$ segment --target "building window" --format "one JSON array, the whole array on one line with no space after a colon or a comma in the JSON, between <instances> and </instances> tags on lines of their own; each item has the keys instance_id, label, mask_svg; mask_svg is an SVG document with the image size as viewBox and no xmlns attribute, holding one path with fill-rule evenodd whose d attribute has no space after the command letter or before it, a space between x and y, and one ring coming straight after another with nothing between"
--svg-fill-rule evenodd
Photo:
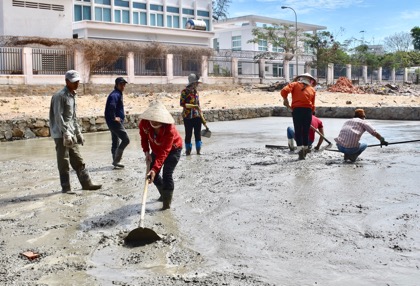
<instances>
[{"instance_id":1,"label":"building window","mask_svg":"<svg viewBox=\"0 0 420 286\"><path fill-rule=\"evenodd\" d=\"M179 25L179 16L167 15L167 27L174 28L180 28Z\"/></svg>"},{"instance_id":2,"label":"building window","mask_svg":"<svg viewBox=\"0 0 420 286\"><path fill-rule=\"evenodd\" d=\"M206 24L206 29L208 32L210 28L209 24L210 26L210 21L207 19L202 19Z\"/></svg>"},{"instance_id":3,"label":"building window","mask_svg":"<svg viewBox=\"0 0 420 286\"><path fill-rule=\"evenodd\" d=\"M162 11L163 13L163 6L161 5L150 4L150 10L158 11Z\"/></svg>"},{"instance_id":4,"label":"building window","mask_svg":"<svg viewBox=\"0 0 420 286\"><path fill-rule=\"evenodd\" d=\"M219 51L219 42L217 38L213 39L213 49L216 49L214 50Z\"/></svg>"},{"instance_id":5,"label":"building window","mask_svg":"<svg viewBox=\"0 0 420 286\"><path fill-rule=\"evenodd\" d=\"M114 22L119 23L125 23L129 24L130 23L129 12L128 10L114 10Z\"/></svg>"},{"instance_id":6,"label":"building window","mask_svg":"<svg viewBox=\"0 0 420 286\"><path fill-rule=\"evenodd\" d=\"M284 77L283 70L283 66L280 64L273 64L273 77Z\"/></svg>"},{"instance_id":7,"label":"building window","mask_svg":"<svg viewBox=\"0 0 420 286\"><path fill-rule=\"evenodd\" d=\"M96 21L111 22L111 9L107 8L97 7L95 7L95 19Z\"/></svg>"},{"instance_id":8,"label":"building window","mask_svg":"<svg viewBox=\"0 0 420 286\"><path fill-rule=\"evenodd\" d=\"M129 2L126 0L114 0L114 5L117 6L121 7L125 7L129 8Z\"/></svg>"},{"instance_id":9,"label":"building window","mask_svg":"<svg viewBox=\"0 0 420 286\"><path fill-rule=\"evenodd\" d=\"M179 14L179 9L180 8L176 7L167 6L167 12Z\"/></svg>"},{"instance_id":10,"label":"building window","mask_svg":"<svg viewBox=\"0 0 420 286\"><path fill-rule=\"evenodd\" d=\"M147 25L147 13L145 12L133 12L133 24L142 25Z\"/></svg>"},{"instance_id":11,"label":"building window","mask_svg":"<svg viewBox=\"0 0 420 286\"><path fill-rule=\"evenodd\" d=\"M258 51L267 51L268 49L267 40L263 39L259 39L258 42Z\"/></svg>"},{"instance_id":12,"label":"building window","mask_svg":"<svg viewBox=\"0 0 420 286\"><path fill-rule=\"evenodd\" d=\"M206 17L210 17L210 13L207 11L198 10L197 13L198 16Z\"/></svg>"},{"instance_id":13,"label":"building window","mask_svg":"<svg viewBox=\"0 0 420 286\"><path fill-rule=\"evenodd\" d=\"M272 46L272 50L273 52L277 52L281 53L284 52L284 48L276 46Z\"/></svg>"},{"instance_id":14,"label":"building window","mask_svg":"<svg viewBox=\"0 0 420 286\"><path fill-rule=\"evenodd\" d=\"M151 12L150 17L150 26L158 26L163 27L163 14L152 14Z\"/></svg>"},{"instance_id":15,"label":"building window","mask_svg":"<svg viewBox=\"0 0 420 286\"><path fill-rule=\"evenodd\" d=\"M133 3L133 8L139 9L143 9L146 10L147 8L146 4L144 3L133 2L132 5Z\"/></svg>"},{"instance_id":16,"label":"building window","mask_svg":"<svg viewBox=\"0 0 420 286\"><path fill-rule=\"evenodd\" d=\"M233 36L232 39L232 50L235 51L241 51L241 36Z\"/></svg>"},{"instance_id":17,"label":"building window","mask_svg":"<svg viewBox=\"0 0 420 286\"><path fill-rule=\"evenodd\" d=\"M96 5L97 4L110 5L111 5L111 0L95 0Z\"/></svg>"},{"instance_id":18,"label":"building window","mask_svg":"<svg viewBox=\"0 0 420 286\"><path fill-rule=\"evenodd\" d=\"M193 9L189 9L183 8L182 10L183 14L189 15L193 15L194 17L194 10Z\"/></svg>"},{"instance_id":19,"label":"building window","mask_svg":"<svg viewBox=\"0 0 420 286\"><path fill-rule=\"evenodd\" d=\"M76 5L74 7L74 21L91 20L91 8L90 6Z\"/></svg>"}]
</instances>

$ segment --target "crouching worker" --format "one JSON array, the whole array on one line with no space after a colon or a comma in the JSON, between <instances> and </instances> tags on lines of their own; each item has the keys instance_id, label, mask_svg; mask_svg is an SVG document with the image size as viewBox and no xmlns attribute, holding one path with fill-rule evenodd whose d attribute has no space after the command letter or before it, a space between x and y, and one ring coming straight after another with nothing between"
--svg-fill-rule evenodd
<instances>
[{"instance_id":1,"label":"crouching worker","mask_svg":"<svg viewBox=\"0 0 420 286\"><path fill-rule=\"evenodd\" d=\"M61 186L63 193L72 193L70 184L69 165L75 170L83 190L96 190L102 188L102 185L93 184L78 147L84 144L84 140L76 115L76 91L78 87L80 79L79 73L74 70L68 70L65 75L66 86L60 91L52 96L49 114L51 136L55 142L56 154Z\"/></svg>"},{"instance_id":2,"label":"crouching worker","mask_svg":"<svg viewBox=\"0 0 420 286\"><path fill-rule=\"evenodd\" d=\"M323 136L324 134L324 130L322 121L313 114L312 116L311 127L309 131L308 148L309 153L315 140L315 132L314 128L320 132ZM287 130L288 146L290 150L291 151L297 150L294 144L295 140L295 132L293 128L294 127L288 127ZM318 151L323 142L323 138L324 137L320 136L317 144L314 149Z\"/></svg>"},{"instance_id":3,"label":"crouching worker","mask_svg":"<svg viewBox=\"0 0 420 286\"><path fill-rule=\"evenodd\" d=\"M156 102L151 105L144 113L140 115L141 120L139 124L139 130L142 148L145 155L146 162L150 164L150 170L147 175L149 178L149 185L152 181L157 188L160 194L160 198L158 200L163 202L162 210L169 209L171 204L174 190L174 186L173 173L180 159L182 148L182 139L174 124L175 122L172 116L166 108L161 102ZM162 168L162 176L159 174Z\"/></svg>"},{"instance_id":4,"label":"crouching worker","mask_svg":"<svg viewBox=\"0 0 420 286\"><path fill-rule=\"evenodd\" d=\"M355 112L354 118L349 120L345 122L337 138L335 138L336 144L340 152L344 153L344 160L350 160L351 162L355 162L357 158L367 147L367 143L359 143L359 141L364 132L366 131L379 140L381 144L387 146L388 142L371 126L372 125L365 120L366 116L363 109L356 109Z\"/></svg>"}]
</instances>

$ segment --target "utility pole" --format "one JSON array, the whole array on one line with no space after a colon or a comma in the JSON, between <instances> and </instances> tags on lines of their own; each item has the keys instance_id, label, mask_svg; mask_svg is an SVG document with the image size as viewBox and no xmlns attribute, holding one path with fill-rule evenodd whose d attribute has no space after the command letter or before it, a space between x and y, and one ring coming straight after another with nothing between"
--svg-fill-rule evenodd
<instances>
[{"instance_id":1,"label":"utility pole","mask_svg":"<svg viewBox=\"0 0 420 286\"><path fill-rule=\"evenodd\" d=\"M296 66L296 70L295 72L297 77L298 75L298 52L297 54L298 48L298 31L297 20L297 16L296 12L293 8L286 6L281 6L282 9L290 9L294 12L295 16L295 27L296 29L295 34L296 32L295 41L295 52Z\"/></svg>"}]
</instances>

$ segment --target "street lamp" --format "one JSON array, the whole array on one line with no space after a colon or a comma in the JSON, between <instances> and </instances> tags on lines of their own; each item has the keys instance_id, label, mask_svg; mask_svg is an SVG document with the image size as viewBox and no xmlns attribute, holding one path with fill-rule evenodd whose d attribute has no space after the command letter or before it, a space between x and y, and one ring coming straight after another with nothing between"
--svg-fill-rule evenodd
<instances>
[{"instance_id":1,"label":"street lamp","mask_svg":"<svg viewBox=\"0 0 420 286\"><path fill-rule=\"evenodd\" d=\"M295 42L296 40L295 47L296 45L295 49L296 67L296 76L298 76L298 56L297 52L298 46L298 31L297 20L297 16L296 12L293 8L286 6L281 6L281 9L290 9L294 12L295 16L295 21L296 33Z\"/></svg>"}]
</instances>

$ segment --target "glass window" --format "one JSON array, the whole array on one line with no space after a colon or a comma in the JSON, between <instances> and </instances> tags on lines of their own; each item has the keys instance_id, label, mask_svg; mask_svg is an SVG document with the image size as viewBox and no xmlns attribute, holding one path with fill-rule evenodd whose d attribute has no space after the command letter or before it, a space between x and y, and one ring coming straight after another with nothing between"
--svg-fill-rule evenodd
<instances>
[{"instance_id":1,"label":"glass window","mask_svg":"<svg viewBox=\"0 0 420 286\"><path fill-rule=\"evenodd\" d=\"M130 15L128 10L123 10L122 13L122 22L128 24L130 23Z\"/></svg>"},{"instance_id":2,"label":"glass window","mask_svg":"<svg viewBox=\"0 0 420 286\"><path fill-rule=\"evenodd\" d=\"M127 7L128 9L129 5L129 2L126 0L114 0L114 5L116 6L123 7Z\"/></svg>"},{"instance_id":3,"label":"glass window","mask_svg":"<svg viewBox=\"0 0 420 286\"><path fill-rule=\"evenodd\" d=\"M167 12L176 13L180 14L179 13L179 9L180 8L176 7L167 6Z\"/></svg>"},{"instance_id":4,"label":"glass window","mask_svg":"<svg viewBox=\"0 0 420 286\"><path fill-rule=\"evenodd\" d=\"M274 52L284 52L284 49L282 47L274 46L272 48L273 53Z\"/></svg>"},{"instance_id":5,"label":"glass window","mask_svg":"<svg viewBox=\"0 0 420 286\"><path fill-rule=\"evenodd\" d=\"M182 17L184 18L182 18L183 25L184 29L189 18Z\"/></svg>"},{"instance_id":6,"label":"glass window","mask_svg":"<svg viewBox=\"0 0 420 286\"><path fill-rule=\"evenodd\" d=\"M179 28L179 16L169 15L167 15L167 27L174 28Z\"/></svg>"},{"instance_id":7,"label":"glass window","mask_svg":"<svg viewBox=\"0 0 420 286\"><path fill-rule=\"evenodd\" d=\"M89 6L75 5L74 8L74 13L75 13L74 17L74 21L89 20L91 20L91 7Z\"/></svg>"},{"instance_id":8,"label":"glass window","mask_svg":"<svg viewBox=\"0 0 420 286\"><path fill-rule=\"evenodd\" d=\"M97 4L110 5L111 5L111 0L95 0L96 5Z\"/></svg>"},{"instance_id":9,"label":"glass window","mask_svg":"<svg viewBox=\"0 0 420 286\"><path fill-rule=\"evenodd\" d=\"M95 20L98 21L111 22L111 9L107 8L97 7L95 7Z\"/></svg>"},{"instance_id":10,"label":"glass window","mask_svg":"<svg viewBox=\"0 0 420 286\"><path fill-rule=\"evenodd\" d=\"M163 11L163 6L161 5L150 4L150 10L159 11Z\"/></svg>"},{"instance_id":11,"label":"glass window","mask_svg":"<svg viewBox=\"0 0 420 286\"><path fill-rule=\"evenodd\" d=\"M213 48L218 51L219 51L219 42L217 38L216 38L214 39L213 40Z\"/></svg>"},{"instance_id":12,"label":"glass window","mask_svg":"<svg viewBox=\"0 0 420 286\"><path fill-rule=\"evenodd\" d=\"M210 21L207 19L202 19L206 24L206 29L208 32L210 28L209 24L210 26Z\"/></svg>"},{"instance_id":13,"label":"glass window","mask_svg":"<svg viewBox=\"0 0 420 286\"><path fill-rule=\"evenodd\" d=\"M133 8L141 9L145 9L147 8L145 3L143 3L133 2Z\"/></svg>"},{"instance_id":14,"label":"glass window","mask_svg":"<svg viewBox=\"0 0 420 286\"><path fill-rule=\"evenodd\" d=\"M114 22L119 23L121 23L121 10L114 10Z\"/></svg>"},{"instance_id":15,"label":"glass window","mask_svg":"<svg viewBox=\"0 0 420 286\"><path fill-rule=\"evenodd\" d=\"M232 39L232 50L235 51L241 51L241 36L233 36Z\"/></svg>"},{"instance_id":16,"label":"glass window","mask_svg":"<svg viewBox=\"0 0 420 286\"><path fill-rule=\"evenodd\" d=\"M134 24L138 25L139 23L139 13L137 12L133 12L133 24Z\"/></svg>"},{"instance_id":17,"label":"glass window","mask_svg":"<svg viewBox=\"0 0 420 286\"><path fill-rule=\"evenodd\" d=\"M210 13L207 11L198 10L197 13L198 16L206 17L210 17Z\"/></svg>"},{"instance_id":18,"label":"glass window","mask_svg":"<svg viewBox=\"0 0 420 286\"><path fill-rule=\"evenodd\" d=\"M163 14L157 14L157 26L163 27L164 25L164 19Z\"/></svg>"},{"instance_id":19,"label":"glass window","mask_svg":"<svg viewBox=\"0 0 420 286\"><path fill-rule=\"evenodd\" d=\"M147 13L145 12L140 12L140 24L143 25L147 25Z\"/></svg>"},{"instance_id":20,"label":"glass window","mask_svg":"<svg viewBox=\"0 0 420 286\"><path fill-rule=\"evenodd\" d=\"M183 14L192 15L194 15L194 10L193 9L189 9L183 8L182 10Z\"/></svg>"},{"instance_id":21,"label":"glass window","mask_svg":"<svg viewBox=\"0 0 420 286\"><path fill-rule=\"evenodd\" d=\"M258 50L261 51L267 51L268 49L267 40L263 39L259 39L258 42Z\"/></svg>"}]
</instances>

